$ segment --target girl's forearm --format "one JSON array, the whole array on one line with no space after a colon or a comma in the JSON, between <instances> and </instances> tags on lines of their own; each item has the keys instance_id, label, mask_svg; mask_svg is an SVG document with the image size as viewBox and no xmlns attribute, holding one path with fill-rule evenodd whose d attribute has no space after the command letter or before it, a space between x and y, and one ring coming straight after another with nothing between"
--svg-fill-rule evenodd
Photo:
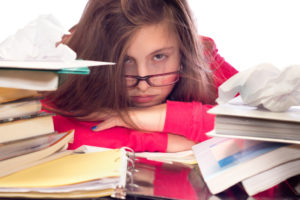
<instances>
[{"instance_id":1,"label":"girl's forearm","mask_svg":"<svg viewBox=\"0 0 300 200\"><path fill-rule=\"evenodd\" d=\"M166 152L177 152L182 151L189 150L193 147L192 146L196 144L195 142L184 137L179 135L169 134L168 135L168 140Z\"/></svg>"},{"instance_id":2,"label":"girl's forearm","mask_svg":"<svg viewBox=\"0 0 300 200\"><path fill-rule=\"evenodd\" d=\"M158 105L145 108L136 108L130 111L129 114L134 123L141 129L143 130L150 131L162 132L164 128L165 121L166 115L166 108L167 108L166 104L160 104Z\"/></svg>"}]
</instances>

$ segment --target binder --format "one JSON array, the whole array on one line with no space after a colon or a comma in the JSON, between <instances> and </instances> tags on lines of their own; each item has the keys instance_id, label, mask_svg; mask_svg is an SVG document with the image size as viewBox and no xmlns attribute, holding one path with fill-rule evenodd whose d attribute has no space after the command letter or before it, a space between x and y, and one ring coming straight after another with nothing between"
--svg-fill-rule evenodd
<instances>
[{"instance_id":1,"label":"binder","mask_svg":"<svg viewBox=\"0 0 300 200\"><path fill-rule=\"evenodd\" d=\"M76 153L29 168L23 170L7 176L0 178L0 197L47 198L63 198L67 199L86 198L91 198L109 196L122 199L125 199L126 193L126 186L130 185L131 178L134 168L134 152L127 148L123 148L99 152L85 153Z\"/></svg>"},{"instance_id":2,"label":"binder","mask_svg":"<svg viewBox=\"0 0 300 200\"><path fill-rule=\"evenodd\" d=\"M107 150L118 154L122 160L120 176L112 177L106 177L102 179L91 180L75 184L53 187L39 187L39 192L33 190L37 188L30 189L26 188L22 188L17 191L15 187L3 187L2 178L0 178L0 199L9 197L12 199L18 198L59 199L91 199L108 196L120 199L170 199L184 199L188 200L199 199L225 199L229 198L236 199L246 199L247 195L241 188L237 186L225 191L217 196L211 194L204 181L197 165L189 165L175 162L171 163L167 163L150 160L144 158L136 157L136 154L128 148L121 148L123 149ZM295 194L289 194L284 185L280 185L279 189L276 194L265 193L261 195L258 194L258 197L271 199L276 198L280 199L285 198L295 198ZM73 155L84 155L89 154L77 153ZM77 163L72 163L75 167ZM91 152L96 153L102 154L100 152Z\"/></svg>"},{"instance_id":3,"label":"binder","mask_svg":"<svg viewBox=\"0 0 300 200\"><path fill-rule=\"evenodd\" d=\"M137 157L137 159L135 162L135 169L132 178L132 183L127 188L127 196L128 198L132 197L132 199L175 199L186 200L207 199L206 197L210 195L209 191L206 186L200 174L199 168L195 165L186 164L175 162L172 163L155 161L144 158Z\"/></svg>"}]
</instances>

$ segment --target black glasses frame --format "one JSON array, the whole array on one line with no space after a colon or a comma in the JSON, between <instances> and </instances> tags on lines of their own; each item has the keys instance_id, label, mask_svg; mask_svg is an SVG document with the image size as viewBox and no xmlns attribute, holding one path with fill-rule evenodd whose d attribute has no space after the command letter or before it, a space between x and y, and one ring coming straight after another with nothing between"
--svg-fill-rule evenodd
<instances>
[{"instance_id":1,"label":"black glasses frame","mask_svg":"<svg viewBox=\"0 0 300 200\"><path fill-rule=\"evenodd\" d=\"M129 75L125 75L125 79L126 77L130 78L134 78L136 79L136 83L134 85L130 86L128 86L129 88L134 87L136 87L139 83L141 81L146 81L148 85L152 86L153 87L159 87L166 86L174 84L179 81L180 70L177 70L179 71L164 73L151 75L143 76ZM157 85L152 83L149 79L153 77L164 76L169 75L171 74L178 74L178 75L177 79L170 83L162 85Z\"/></svg>"}]
</instances>

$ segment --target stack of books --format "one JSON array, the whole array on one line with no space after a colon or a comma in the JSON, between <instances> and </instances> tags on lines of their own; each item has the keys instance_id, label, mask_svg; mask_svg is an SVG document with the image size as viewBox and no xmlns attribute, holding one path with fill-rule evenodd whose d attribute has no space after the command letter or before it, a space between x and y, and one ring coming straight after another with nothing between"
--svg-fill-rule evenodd
<instances>
[{"instance_id":1,"label":"stack of books","mask_svg":"<svg viewBox=\"0 0 300 200\"><path fill-rule=\"evenodd\" d=\"M58 89L61 74L88 74L90 69L86 66L98 66L111 63L78 60L62 62L46 61L1 61L0 62L0 145L0 176L6 176L10 174L37 164L64 156L72 152L66 150L67 145L73 138L73 130L63 133L59 133L55 132L52 116L55 114L41 111L41 98L40 91L49 91Z\"/></svg>"},{"instance_id":2,"label":"stack of books","mask_svg":"<svg viewBox=\"0 0 300 200\"><path fill-rule=\"evenodd\" d=\"M239 96L228 103L218 105L207 112L216 115L215 125L215 129L206 134L215 138L196 145L193 148L199 166L203 176L211 192L214 194L221 192L234 185L240 183L248 194L251 196L268 189L290 178L300 174L300 107L291 107L287 112L272 112L263 108L244 105Z\"/></svg>"},{"instance_id":3,"label":"stack of books","mask_svg":"<svg viewBox=\"0 0 300 200\"><path fill-rule=\"evenodd\" d=\"M291 107L285 112L272 112L263 108L245 105L239 97L238 97L225 104L221 104L216 106L208 111L210 113L216 115L215 130L207 134L213 136L219 136L226 137L247 139L277 142L300 144L300 136L299 132L300 126L300 106L295 106Z\"/></svg>"}]
</instances>

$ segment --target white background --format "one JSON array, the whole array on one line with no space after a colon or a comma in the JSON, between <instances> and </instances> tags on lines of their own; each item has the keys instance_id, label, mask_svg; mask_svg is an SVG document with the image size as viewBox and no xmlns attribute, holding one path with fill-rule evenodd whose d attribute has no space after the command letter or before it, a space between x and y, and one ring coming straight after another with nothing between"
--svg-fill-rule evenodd
<instances>
[{"instance_id":1,"label":"white background","mask_svg":"<svg viewBox=\"0 0 300 200\"><path fill-rule=\"evenodd\" d=\"M300 8L298 0L189 0L191 6L198 26L199 33L214 39L221 55L236 68L240 70L265 62L269 62L280 68L293 64L300 64ZM12 34L18 29L23 27L30 21L36 18L41 14L53 14L67 30L79 20L87 0L0 0L0 23L1 27L0 36L0 41L4 40L7 36Z\"/></svg>"}]
</instances>

